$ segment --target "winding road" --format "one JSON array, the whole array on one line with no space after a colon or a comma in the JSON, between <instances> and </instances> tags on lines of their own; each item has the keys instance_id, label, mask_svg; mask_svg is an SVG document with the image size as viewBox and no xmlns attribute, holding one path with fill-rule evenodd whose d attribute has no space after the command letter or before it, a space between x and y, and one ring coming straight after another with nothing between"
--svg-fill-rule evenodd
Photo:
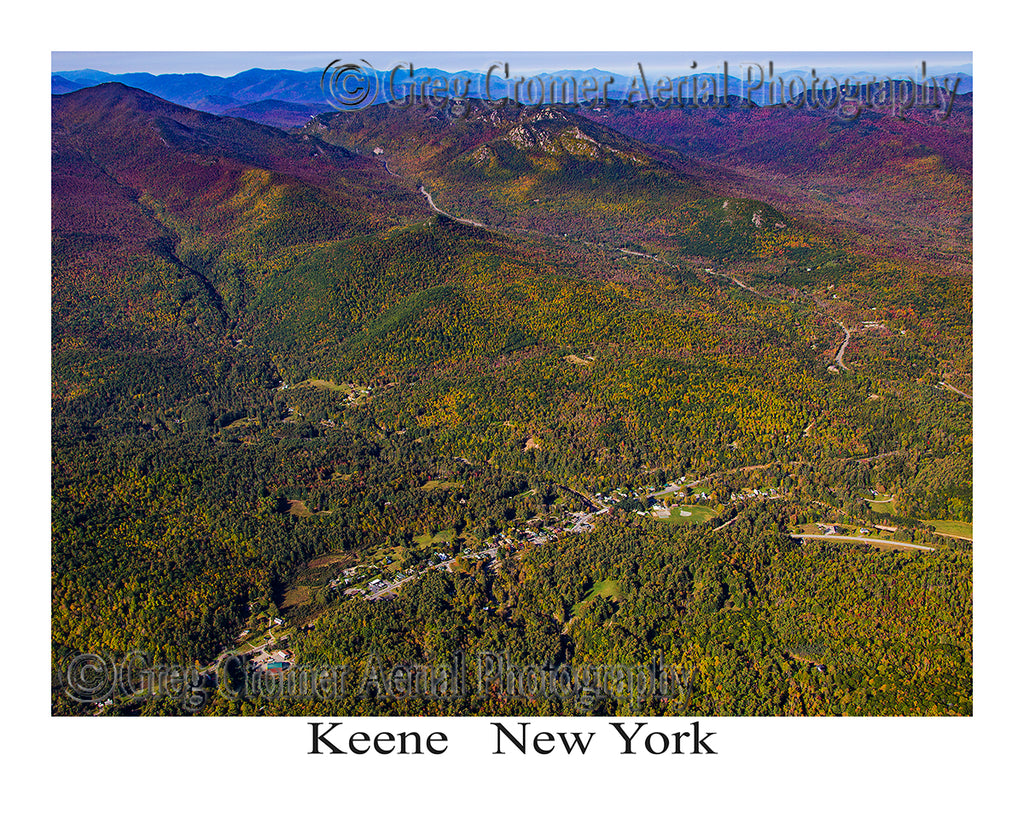
<instances>
[{"instance_id":1,"label":"winding road","mask_svg":"<svg viewBox=\"0 0 1024 819\"><path fill-rule=\"evenodd\" d=\"M838 350L835 360L836 365L843 370L850 371L844 362L844 355L848 344L851 338L851 332L842 322L837 319L832 319L844 330L845 338ZM759 297L766 298L763 294L732 275L721 273L711 270L705 270L712 275L725 278L731 281L741 288L746 290ZM813 295L812 299L819 310L825 313L825 305ZM805 431L805 435L810 428ZM955 393L959 391L954 389Z\"/></svg>"},{"instance_id":2,"label":"winding road","mask_svg":"<svg viewBox=\"0 0 1024 819\"><path fill-rule=\"evenodd\" d=\"M722 277L730 280L741 288L750 292L759 297L764 298L763 294L743 282L735 277L728 274L720 273L713 271L708 271L713 275Z\"/></svg>"},{"instance_id":3,"label":"winding road","mask_svg":"<svg viewBox=\"0 0 1024 819\"><path fill-rule=\"evenodd\" d=\"M498 233L511 233L542 236L546 238L559 240L564 239L564 235L520 228L500 228L467 218L456 217L437 206L430 193L421 183L417 189L425 198L431 210L435 213L462 224ZM667 261L657 256L641 252L627 250L623 248L614 249L621 254L646 258L675 269L679 269L679 265ZM383 166L388 174L397 178L405 178L391 169L386 159L381 159ZM583 244L589 247L596 247L592 242L583 241ZM738 285L754 292L751 288L737 281Z\"/></svg>"},{"instance_id":4,"label":"winding road","mask_svg":"<svg viewBox=\"0 0 1024 819\"><path fill-rule=\"evenodd\" d=\"M851 338L851 334L848 328L839 320L835 320L843 330L845 334L845 338L839 349L835 360L837 365L842 369L848 371L848 370L843 361L845 350Z\"/></svg>"},{"instance_id":5,"label":"winding road","mask_svg":"<svg viewBox=\"0 0 1024 819\"><path fill-rule=\"evenodd\" d=\"M668 262L656 256L650 254L627 250L623 248L618 248L619 252L623 254L636 256L650 259L669 266L678 270L679 265Z\"/></svg>"},{"instance_id":6,"label":"winding road","mask_svg":"<svg viewBox=\"0 0 1024 819\"><path fill-rule=\"evenodd\" d=\"M435 204L430 193L421 185L418 190L426 199L430 208L436 213L444 216L455 221L466 225L489 230L496 230L485 224L472 220L463 218L455 217L439 208Z\"/></svg>"}]
</instances>

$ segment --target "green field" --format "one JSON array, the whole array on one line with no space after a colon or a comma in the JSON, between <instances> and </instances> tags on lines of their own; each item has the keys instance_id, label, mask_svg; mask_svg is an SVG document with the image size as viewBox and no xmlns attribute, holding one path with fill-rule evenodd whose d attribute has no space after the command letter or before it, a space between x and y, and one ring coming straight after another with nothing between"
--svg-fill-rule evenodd
<instances>
[{"instance_id":1,"label":"green field","mask_svg":"<svg viewBox=\"0 0 1024 819\"><path fill-rule=\"evenodd\" d=\"M319 379L310 379L295 385L295 387L299 387L307 385L336 392L347 393L350 389L349 385L344 384L340 385L331 380Z\"/></svg>"},{"instance_id":2,"label":"green field","mask_svg":"<svg viewBox=\"0 0 1024 819\"><path fill-rule=\"evenodd\" d=\"M421 490L428 491L435 489L441 489L460 488L465 484L462 482L456 482L452 481L444 482L436 480L430 480L421 487Z\"/></svg>"},{"instance_id":3,"label":"green field","mask_svg":"<svg viewBox=\"0 0 1024 819\"><path fill-rule=\"evenodd\" d=\"M922 523L934 527L937 534L945 535L973 540L973 524L969 522L950 520L936 520L923 520Z\"/></svg>"},{"instance_id":4,"label":"green field","mask_svg":"<svg viewBox=\"0 0 1024 819\"><path fill-rule=\"evenodd\" d=\"M671 509L669 517L656 519L666 523L691 525L703 523L714 517L716 513L713 508L702 506L689 506L685 505ZM689 515L681 514L688 511Z\"/></svg>"},{"instance_id":5,"label":"green field","mask_svg":"<svg viewBox=\"0 0 1024 819\"><path fill-rule=\"evenodd\" d=\"M572 611L574 617L576 616L580 608L595 597L600 596L617 601L622 593L618 581L611 579L606 579L594 583L584 599L575 604Z\"/></svg>"},{"instance_id":6,"label":"green field","mask_svg":"<svg viewBox=\"0 0 1024 819\"><path fill-rule=\"evenodd\" d=\"M895 515L893 500L883 502L873 501L869 501L869 505L874 512L881 514L888 514Z\"/></svg>"},{"instance_id":7,"label":"green field","mask_svg":"<svg viewBox=\"0 0 1024 819\"><path fill-rule=\"evenodd\" d=\"M305 585L300 585L289 588L284 596L283 607L287 609L302 605L308 602L310 598L310 587Z\"/></svg>"},{"instance_id":8,"label":"green field","mask_svg":"<svg viewBox=\"0 0 1024 819\"><path fill-rule=\"evenodd\" d=\"M259 425L259 421L257 418L249 417L244 417L236 420L224 428L224 430L237 430L248 426Z\"/></svg>"},{"instance_id":9,"label":"green field","mask_svg":"<svg viewBox=\"0 0 1024 819\"><path fill-rule=\"evenodd\" d=\"M383 563L389 558L397 562L400 558L404 547L401 544L390 547L384 545L380 546L372 552L367 554L367 558L371 563L376 564ZM425 538L425 535L420 537Z\"/></svg>"},{"instance_id":10,"label":"green field","mask_svg":"<svg viewBox=\"0 0 1024 819\"><path fill-rule=\"evenodd\" d=\"M445 530L435 534L432 538L427 534L419 535L414 538L415 542L422 548L426 549L435 544L442 543L451 543L454 539L454 530Z\"/></svg>"}]
</instances>

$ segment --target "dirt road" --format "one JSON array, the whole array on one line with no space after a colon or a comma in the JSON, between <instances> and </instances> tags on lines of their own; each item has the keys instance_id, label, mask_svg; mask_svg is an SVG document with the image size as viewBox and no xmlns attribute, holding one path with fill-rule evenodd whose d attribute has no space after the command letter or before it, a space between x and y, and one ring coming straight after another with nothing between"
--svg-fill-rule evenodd
<instances>
[{"instance_id":1,"label":"dirt road","mask_svg":"<svg viewBox=\"0 0 1024 819\"><path fill-rule=\"evenodd\" d=\"M940 386L941 386L970 400L973 400L973 396L958 389L948 384L947 382L943 381L939 382Z\"/></svg>"}]
</instances>

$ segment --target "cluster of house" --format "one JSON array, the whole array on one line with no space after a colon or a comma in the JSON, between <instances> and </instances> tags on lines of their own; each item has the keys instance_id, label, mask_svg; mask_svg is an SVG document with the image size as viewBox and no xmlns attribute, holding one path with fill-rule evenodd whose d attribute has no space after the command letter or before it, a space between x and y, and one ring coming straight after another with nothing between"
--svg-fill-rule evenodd
<instances>
[{"instance_id":1,"label":"cluster of house","mask_svg":"<svg viewBox=\"0 0 1024 819\"><path fill-rule=\"evenodd\" d=\"M529 526L497 534L483 542L483 551L475 555L467 554L468 559L492 557L499 546L515 548L528 544L541 545L557 539L565 533L574 534L588 532L594 529L593 517L598 514L609 511L612 504L631 497L654 501L650 494L657 490L652 486L633 492L621 488L606 496L596 491L592 495L607 506L597 512L570 511L566 513L561 523L543 524L538 518L528 522L536 527ZM355 576L361 571L373 572L380 567L366 566L355 566L344 570L339 577L329 581L329 588L333 590L343 587L345 595L376 594L415 573L415 569L398 572L390 582L378 577L370 581L365 589L352 587L354 582L361 582L362 578ZM441 551L434 553L430 566L449 563L453 557L446 552ZM655 503L655 509L661 509L666 517L670 511L659 503ZM706 493L695 497L707 498ZM385 563L391 563L390 557ZM677 482L682 483L683 477Z\"/></svg>"},{"instance_id":2,"label":"cluster of house","mask_svg":"<svg viewBox=\"0 0 1024 819\"><path fill-rule=\"evenodd\" d=\"M290 667L293 656L292 652L287 650L278 650L278 651L267 653L262 652L251 660L251 667L253 671L259 672L264 671L270 673L280 673L286 670Z\"/></svg>"},{"instance_id":3,"label":"cluster of house","mask_svg":"<svg viewBox=\"0 0 1024 819\"><path fill-rule=\"evenodd\" d=\"M660 489L654 486L641 487L635 491L620 487L605 494L595 489L592 493L593 497L605 504L610 505L629 499L650 500L653 493L681 488L686 478L681 477L672 482L667 484Z\"/></svg>"},{"instance_id":4,"label":"cluster of house","mask_svg":"<svg viewBox=\"0 0 1024 819\"><path fill-rule=\"evenodd\" d=\"M554 528L550 530L542 527L539 531L534 531L530 529L513 531L514 538L505 538L509 545L513 546L527 542L536 545L543 544L553 539L557 539L557 535L562 532L562 528Z\"/></svg>"},{"instance_id":5,"label":"cluster of house","mask_svg":"<svg viewBox=\"0 0 1024 819\"><path fill-rule=\"evenodd\" d=\"M759 497L769 498L777 496L778 492L775 487L763 490L759 489L752 489L748 492L730 493L730 500L735 501L744 500Z\"/></svg>"},{"instance_id":6,"label":"cluster of house","mask_svg":"<svg viewBox=\"0 0 1024 819\"><path fill-rule=\"evenodd\" d=\"M620 487L605 494L597 490L592 491L593 497L606 505L610 505L630 499L634 499L644 501L649 505L658 503L657 499L653 497L655 493L661 493L674 492L677 496L681 493L686 481L685 476L681 476L661 487L650 486L642 487L636 490L631 490ZM693 494L692 499L708 500L706 492Z\"/></svg>"},{"instance_id":7,"label":"cluster of house","mask_svg":"<svg viewBox=\"0 0 1024 819\"><path fill-rule=\"evenodd\" d=\"M847 533L844 530L833 524L816 523L817 526L823 535L844 535ZM872 530L861 526L857 532L861 535L869 535L873 533Z\"/></svg>"},{"instance_id":8,"label":"cluster of house","mask_svg":"<svg viewBox=\"0 0 1024 819\"><path fill-rule=\"evenodd\" d=\"M556 537L564 531L559 527L547 528L542 526L539 531L527 530L515 530L508 533L500 533L482 543L483 550L475 554L465 553L465 557L472 559L481 559L493 557L499 545L505 545L511 548L522 546L526 543L541 544ZM376 594L417 573L416 569L407 569L396 573L390 582L378 577L370 581L365 588L350 587L344 590L345 595ZM375 567L355 566L344 570L340 576L328 582L329 588L333 590L345 586L351 586L353 582L361 582L361 578L356 576L361 569L373 571ZM448 564L455 558L443 550L434 553L426 569ZM589 522L589 516L584 513L570 513L578 526L586 527L578 530L583 531L594 528ZM386 561L389 565L392 561L389 557ZM571 531L578 531L574 527Z\"/></svg>"},{"instance_id":9,"label":"cluster of house","mask_svg":"<svg viewBox=\"0 0 1024 819\"><path fill-rule=\"evenodd\" d=\"M681 476L674 481L666 484L662 487L646 486L634 491L619 487L606 495L596 490L593 494L597 500L609 506L630 499L641 501L645 508L637 511L638 515L650 515L656 518L668 518L674 505L670 503L666 497L656 497L655 492L664 495L671 492L676 498L684 494L685 477ZM709 499L706 492L701 492L690 496L693 501Z\"/></svg>"}]
</instances>

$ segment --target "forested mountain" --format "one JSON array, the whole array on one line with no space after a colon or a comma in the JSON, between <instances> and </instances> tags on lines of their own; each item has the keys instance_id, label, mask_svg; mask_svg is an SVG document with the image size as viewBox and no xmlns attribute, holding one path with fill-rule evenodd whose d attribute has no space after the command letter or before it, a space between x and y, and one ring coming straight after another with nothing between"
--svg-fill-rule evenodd
<instances>
[{"instance_id":1,"label":"forested mountain","mask_svg":"<svg viewBox=\"0 0 1024 819\"><path fill-rule=\"evenodd\" d=\"M864 109L847 121L827 109L773 107L751 108L734 99L730 107L658 110L609 106L598 112L582 111L588 118L648 143L677 151L691 173L725 188L768 199L792 214L808 215L818 227L855 244L860 253L882 257L895 255L939 262L947 270L969 277L972 217L972 149L973 93L958 94L950 107L910 111L900 118L885 109Z\"/></svg>"},{"instance_id":2,"label":"forested mountain","mask_svg":"<svg viewBox=\"0 0 1024 819\"><path fill-rule=\"evenodd\" d=\"M820 116L786 120L689 112L640 112L617 106L589 115L563 107L397 110L386 107L321 115L289 132L238 118L202 113L113 82L52 97L53 660L56 671L81 651L120 656L135 650L204 668L225 650L266 651L238 636L271 630L295 662L359 665L370 655L426 664L455 652L508 651L517 663L674 663L697 674L685 697L631 704L614 698L585 706L601 713L969 713L971 709L971 442L970 117L958 111L945 126L862 120L839 132ZM911 220L921 231L873 243L879 224L854 213L833 221L807 196L816 179L870 202L914 190L927 205ZM350 712L575 713L576 700L504 699L496 694L435 702L345 699ZM330 711L334 704L212 699L201 710L222 713ZM793 539L829 526L879 533L884 546ZM125 698L106 712L174 712L176 706ZM786 130L775 152L735 135L769 132L773 123ZM54 684L54 712L85 711ZM889 552L886 540L935 549ZM889 206L862 210L893 221ZM800 133L819 149L797 151Z\"/></svg>"}]
</instances>

